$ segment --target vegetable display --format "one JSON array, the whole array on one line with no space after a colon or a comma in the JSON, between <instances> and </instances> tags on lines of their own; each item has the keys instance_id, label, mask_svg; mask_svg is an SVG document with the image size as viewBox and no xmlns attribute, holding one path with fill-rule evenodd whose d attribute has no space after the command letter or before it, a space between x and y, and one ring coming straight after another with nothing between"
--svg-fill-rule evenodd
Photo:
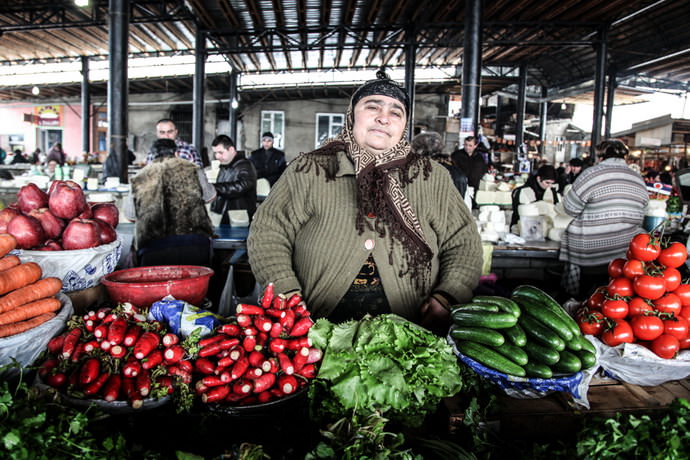
<instances>
[{"instance_id":1,"label":"vegetable display","mask_svg":"<svg viewBox=\"0 0 690 460\"><path fill-rule=\"evenodd\" d=\"M572 374L596 365L595 348L583 336L577 324L554 299L536 287L524 285L516 288L509 299L496 296L477 296L468 303L453 307L451 313L453 321L449 334L455 341L458 351L488 367L511 376L521 377L551 378L556 374ZM476 310L479 305L493 310Z\"/></svg>"},{"instance_id":2,"label":"vegetable display","mask_svg":"<svg viewBox=\"0 0 690 460\"><path fill-rule=\"evenodd\" d=\"M294 393L316 375L316 367L322 356L322 350L313 346L307 335L313 324L310 313L298 293L288 298L282 295L273 296L273 285L269 284L264 292L259 305L238 304L236 320L219 327L214 334L199 341L198 357L195 361L193 370L196 392L204 403L218 403L234 405L248 405L265 403ZM182 352L173 346L166 351L166 359Z\"/></svg>"},{"instance_id":3,"label":"vegetable display","mask_svg":"<svg viewBox=\"0 0 690 460\"><path fill-rule=\"evenodd\" d=\"M580 329L584 333L599 337L606 345L615 346L624 343L637 343L646 347L663 359L673 359L681 349L690 348L690 307L690 284L682 283L679 268L687 259L687 248L679 242L665 242L655 234L641 233L632 238L625 258L611 261L608 268L610 279L608 286L599 287L589 298L577 316Z\"/></svg>"},{"instance_id":4,"label":"vegetable display","mask_svg":"<svg viewBox=\"0 0 690 460\"><path fill-rule=\"evenodd\" d=\"M463 387L459 367L450 347L445 341L432 333L396 315L388 314L372 317L367 316L359 321L350 321L340 324L334 324L325 319L319 319L310 331L309 336L315 346L324 350L324 356L318 375L316 387L325 393L318 398L320 411L328 413L336 419L351 414L352 410L365 414L378 412L391 420L410 426L418 426L429 411L434 410L441 398L453 396Z\"/></svg>"},{"instance_id":5,"label":"vegetable display","mask_svg":"<svg viewBox=\"0 0 690 460\"><path fill-rule=\"evenodd\" d=\"M156 321L147 321L146 316L138 312L130 304L123 304L114 309L104 308L94 311L90 311L81 317L75 316L68 323L68 330L49 341L47 357L40 366L39 375L45 383L73 397L84 399L100 399L108 402L117 401L128 401L130 406L135 409L142 408L145 398L160 398L175 393L178 397L179 407L186 408L191 404L191 395L188 390L193 366L183 346L178 345L179 339L169 346L162 341L162 337L168 337L175 334L167 333L163 325Z\"/></svg>"}]
</instances>

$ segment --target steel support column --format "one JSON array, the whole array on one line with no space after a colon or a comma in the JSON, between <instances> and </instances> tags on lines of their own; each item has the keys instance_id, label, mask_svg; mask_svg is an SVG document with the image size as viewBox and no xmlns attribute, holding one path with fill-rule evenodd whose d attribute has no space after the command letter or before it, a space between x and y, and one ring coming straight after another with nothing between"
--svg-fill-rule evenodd
<instances>
[{"instance_id":1,"label":"steel support column","mask_svg":"<svg viewBox=\"0 0 690 460\"><path fill-rule=\"evenodd\" d=\"M540 142L541 140L540 152L542 156L546 154L546 127L547 121L548 101L545 99L548 94L547 87L542 87L541 95L543 99L544 98L540 104L540 113L539 132Z\"/></svg>"},{"instance_id":2,"label":"steel support column","mask_svg":"<svg viewBox=\"0 0 690 460\"><path fill-rule=\"evenodd\" d=\"M482 56L481 52L482 44L482 0L465 0L465 27L463 49L462 108L461 116L464 120L468 118L472 120L472 129L474 134L478 135L479 109L481 68L482 64Z\"/></svg>"},{"instance_id":3,"label":"steel support column","mask_svg":"<svg viewBox=\"0 0 690 460\"><path fill-rule=\"evenodd\" d=\"M501 112L503 105L503 97L498 94L496 104L496 111L495 132L496 136L502 138L504 133L503 130L503 121Z\"/></svg>"},{"instance_id":4,"label":"steel support column","mask_svg":"<svg viewBox=\"0 0 690 460\"><path fill-rule=\"evenodd\" d=\"M415 88L415 75L414 75L416 63L416 46L414 26L411 26L406 29L407 33L407 41L405 47L405 89L406 89L409 101L408 126L408 140L411 140L414 135L414 110Z\"/></svg>"},{"instance_id":5,"label":"steel support column","mask_svg":"<svg viewBox=\"0 0 690 460\"><path fill-rule=\"evenodd\" d=\"M82 111L82 153L86 155L92 150L90 144L91 127L90 104L90 92L89 69L89 59L86 55L81 57L82 69L81 101Z\"/></svg>"},{"instance_id":6,"label":"steel support column","mask_svg":"<svg viewBox=\"0 0 690 460\"><path fill-rule=\"evenodd\" d=\"M201 156L204 145L204 96L206 48L205 44L206 36L198 27L195 38L195 73L193 83L193 117L192 132L193 144Z\"/></svg>"},{"instance_id":7,"label":"steel support column","mask_svg":"<svg viewBox=\"0 0 690 460\"><path fill-rule=\"evenodd\" d=\"M104 176L119 176L121 183L128 183L127 139L128 131L128 116L127 112L128 102L128 53L129 0L110 0L109 7L109 63L108 104L109 139L110 149L108 158L104 167Z\"/></svg>"},{"instance_id":8,"label":"steel support column","mask_svg":"<svg viewBox=\"0 0 690 460\"><path fill-rule=\"evenodd\" d=\"M603 26L598 34L598 41L596 59L596 64L594 90L593 126L592 127L590 152L593 158L595 152L595 148L601 139L601 128L602 124L605 89L605 73L607 57L608 26Z\"/></svg>"},{"instance_id":9,"label":"steel support column","mask_svg":"<svg viewBox=\"0 0 690 460\"><path fill-rule=\"evenodd\" d=\"M228 118L229 126L229 135L237 145L237 109L239 101L237 90L237 83L238 73L233 70L229 75L229 120Z\"/></svg>"},{"instance_id":10,"label":"steel support column","mask_svg":"<svg viewBox=\"0 0 690 460\"><path fill-rule=\"evenodd\" d=\"M527 68L525 64L520 64L519 69L519 77L518 96L516 110L516 114L517 118L516 123L516 147L519 152L524 140L524 125L526 105Z\"/></svg>"},{"instance_id":11,"label":"steel support column","mask_svg":"<svg viewBox=\"0 0 690 460\"><path fill-rule=\"evenodd\" d=\"M605 134L605 138L611 138L611 129L613 113L615 95L615 91L617 86L616 77L616 73L615 69L611 66L608 71L607 91L606 102L606 109Z\"/></svg>"}]
</instances>

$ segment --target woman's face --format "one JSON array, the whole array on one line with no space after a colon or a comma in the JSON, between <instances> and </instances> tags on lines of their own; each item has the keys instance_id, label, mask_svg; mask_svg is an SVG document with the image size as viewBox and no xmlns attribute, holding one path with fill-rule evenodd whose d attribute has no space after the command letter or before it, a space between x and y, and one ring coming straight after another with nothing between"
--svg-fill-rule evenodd
<instances>
[{"instance_id":1,"label":"woman's face","mask_svg":"<svg viewBox=\"0 0 690 460\"><path fill-rule=\"evenodd\" d=\"M354 109L354 118L353 135L356 142L368 151L375 154L387 151L400 141L404 132L406 124L406 112L402 103L396 99L381 95L371 95L363 98L357 103Z\"/></svg>"},{"instance_id":2,"label":"woman's face","mask_svg":"<svg viewBox=\"0 0 690 460\"><path fill-rule=\"evenodd\" d=\"M554 185L555 181L550 179L542 180L542 178L541 177L537 177L537 181L542 189L546 190L550 188Z\"/></svg>"}]
</instances>

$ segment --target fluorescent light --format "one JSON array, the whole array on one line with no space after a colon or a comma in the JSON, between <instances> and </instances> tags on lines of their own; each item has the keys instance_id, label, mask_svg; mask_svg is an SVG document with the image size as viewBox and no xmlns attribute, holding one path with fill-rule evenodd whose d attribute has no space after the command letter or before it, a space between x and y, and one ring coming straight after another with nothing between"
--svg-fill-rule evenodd
<instances>
[{"instance_id":1,"label":"fluorescent light","mask_svg":"<svg viewBox=\"0 0 690 460\"><path fill-rule=\"evenodd\" d=\"M35 86L34 85L31 91L34 96L38 96L40 92L40 91L39 87Z\"/></svg>"},{"instance_id":2,"label":"fluorescent light","mask_svg":"<svg viewBox=\"0 0 690 460\"><path fill-rule=\"evenodd\" d=\"M89 5L89 0L74 0L75 5L79 7L85 7Z\"/></svg>"}]
</instances>

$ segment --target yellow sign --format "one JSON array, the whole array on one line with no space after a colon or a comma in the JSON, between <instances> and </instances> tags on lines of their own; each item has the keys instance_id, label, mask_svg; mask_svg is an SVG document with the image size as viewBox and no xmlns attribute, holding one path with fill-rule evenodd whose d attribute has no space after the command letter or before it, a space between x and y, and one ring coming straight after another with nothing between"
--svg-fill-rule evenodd
<instances>
[{"instance_id":1,"label":"yellow sign","mask_svg":"<svg viewBox=\"0 0 690 460\"><path fill-rule=\"evenodd\" d=\"M62 126L62 105L50 105L48 106L36 106L33 111L38 118L38 126Z\"/></svg>"}]
</instances>

